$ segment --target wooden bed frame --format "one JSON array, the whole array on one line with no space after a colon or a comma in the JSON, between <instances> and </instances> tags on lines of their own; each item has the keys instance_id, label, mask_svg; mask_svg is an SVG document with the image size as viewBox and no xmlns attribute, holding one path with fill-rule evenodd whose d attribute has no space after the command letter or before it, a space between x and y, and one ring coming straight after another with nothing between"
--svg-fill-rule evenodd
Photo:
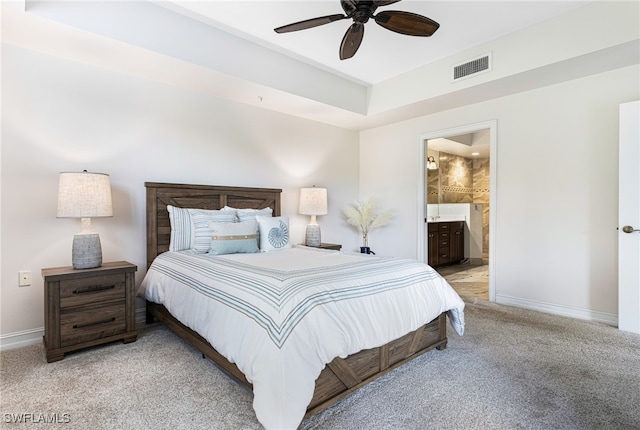
<instances>
[{"instance_id":1,"label":"wooden bed frame","mask_svg":"<svg viewBox=\"0 0 640 430\"><path fill-rule=\"evenodd\" d=\"M402 337L380 347L361 351L344 359L336 358L326 366L316 381L316 386L313 398L308 407L305 418L316 413L393 369L434 348L444 349L447 343L446 330L446 318L444 312L433 321ZM237 208L258 208L272 207L274 216L280 216L280 189L154 183L146 182L147 195L147 269L158 254L168 251L170 239L170 223L166 205L172 205L178 207L211 209L220 209L226 205ZM178 321L161 305L147 301L147 323L153 322L154 318L160 321L212 360L225 371L245 385L252 388L242 372L214 349L204 338Z\"/></svg>"}]
</instances>

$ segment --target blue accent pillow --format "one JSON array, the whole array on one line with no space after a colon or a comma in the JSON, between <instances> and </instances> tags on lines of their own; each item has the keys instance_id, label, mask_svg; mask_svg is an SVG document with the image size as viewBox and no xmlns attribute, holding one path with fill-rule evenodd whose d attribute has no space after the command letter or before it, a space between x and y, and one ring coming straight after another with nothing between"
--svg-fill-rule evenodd
<instances>
[{"instance_id":1,"label":"blue accent pillow","mask_svg":"<svg viewBox=\"0 0 640 430\"><path fill-rule=\"evenodd\" d=\"M210 227L211 233L209 254L215 255L219 255L239 253L254 253L259 252L256 233L257 221L253 220L235 223L227 223L211 222Z\"/></svg>"},{"instance_id":2,"label":"blue accent pillow","mask_svg":"<svg viewBox=\"0 0 640 430\"><path fill-rule=\"evenodd\" d=\"M260 216L271 217L273 214L273 209L269 207L258 209L246 208L248 209L241 209L225 206L220 211L227 212L232 212L237 216L237 220L240 222L251 220L256 220L256 216ZM258 246L260 249L260 238L259 231L255 231L258 236Z\"/></svg>"}]
</instances>

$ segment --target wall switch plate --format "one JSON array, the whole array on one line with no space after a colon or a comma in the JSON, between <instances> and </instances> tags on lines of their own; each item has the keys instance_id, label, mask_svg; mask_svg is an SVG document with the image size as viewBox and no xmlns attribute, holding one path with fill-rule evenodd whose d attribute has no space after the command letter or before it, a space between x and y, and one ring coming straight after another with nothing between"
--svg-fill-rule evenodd
<instances>
[{"instance_id":1,"label":"wall switch plate","mask_svg":"<svg viewBox=\"0 0 640 430\"><path fill-rule=\"evenodd\" d=\"M24 287L22 286L27 286L31 285L31 271L19 271L19 286Z\"/></svg>"}]
</instances>

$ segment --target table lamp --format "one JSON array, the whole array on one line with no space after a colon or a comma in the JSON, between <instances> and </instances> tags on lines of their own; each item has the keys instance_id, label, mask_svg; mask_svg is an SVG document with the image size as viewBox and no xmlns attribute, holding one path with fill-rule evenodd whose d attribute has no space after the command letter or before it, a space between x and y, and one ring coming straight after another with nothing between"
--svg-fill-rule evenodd
<instances>
[{"instance_id":1,"label":"table lamp","mask_svg":"<svg viewBox=\"0 0 640 430\"><path fill-rule=\"evenodd\" d=\"M91 218L113 216L110 179L108 174L87 172L85 169L83 172L60 172L59 177L58 204L57 209L57 218L81 218L81 232L74 235L72 251L72 264L74 269L88 269L102 266L102 253L99 235L91 230Z\"/></svg>"},{"instance_id":2,"label":"table lamp","mask_svg":"<svg viewBox=\"0 0 640 430\"><path fill-rule=\"evenodd\" d=\"M300 190L299 213L305 215L311 215L311 220L306 229L305 242L306 246L320 246L321 242L321 236L320 227L317 222L316 217L318 215L324 215L328 213L327 204L327 189L314 187L310 188L301 188Z\"/></svg>"}]
</instances>

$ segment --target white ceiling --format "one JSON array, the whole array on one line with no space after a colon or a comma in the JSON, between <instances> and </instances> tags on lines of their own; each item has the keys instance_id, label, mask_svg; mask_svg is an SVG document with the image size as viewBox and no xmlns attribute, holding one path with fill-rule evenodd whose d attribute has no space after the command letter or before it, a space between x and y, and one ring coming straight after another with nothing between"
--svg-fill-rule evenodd
<instances>
[{"instance_id":1,"label":"white ceiling","mask_svg":"<svg viewBox=\"0 0 640 430\"><path fill-rule=\"evenodd\" d=\"M353 58L340 62L337 51L350 20L342 20L311 29L282 34L274 33L273 28L303 20L342 12L339 0L168 1L164 0L100 1L23 0L25 11L3 20L3 42L38 50L56 55L243 103L354 130L364 130L520 92L637 63L640 57L637 39L629 40L625 31L596 34L591 30L598 24L600 7L593 1L508 0L504 1L470 0L424 1L406 0L378 9L411 11L439 21L440 27L432 37L424 38L401 35L384 29L371 20L367 23L363 44ZM496 48L493 72L458 82L455 88L446 80L454 57L459 61L470 60L463 53ZM42 28L42 34L35 31L35 25Z\"/></svg>"},{"instance_id":2,"label":"white ceiling","mask_svg":"<svg viewBox=\"0 0 640 430\"><path fill-rule=\"evenodd\" d=\"M490 158L490 134L488 129L476 132L457 136L452 136L444 138L431 139L427 141L428 149L452 154L471 159L486 159Z\"/></svg>"},{"instance_id":3,"label":"white ceiling","mask_svg":"<svg viewBox=\"0 0 640 430\"><path fill-rule=\"evenodd\" d=\"M452 0L442 1L406 0L381 8L377 10L401 10L421 14L438 22L441 26L434 35L427 38L402 35L384 29L371 20L366 25L363 43L354 57L343 61L339 60L338 51L343 36L352 21L346 19L310 29L290 33L278 34L272 30L277 27L315 17L344 13L338 0L305 1L237 0L233 1L163 1L158 4L202 21L240 37L365 85L374 84L395 76L460 52L585 5L588 1L513 0L509 1Z\"/></svg>"}]
</instances>

